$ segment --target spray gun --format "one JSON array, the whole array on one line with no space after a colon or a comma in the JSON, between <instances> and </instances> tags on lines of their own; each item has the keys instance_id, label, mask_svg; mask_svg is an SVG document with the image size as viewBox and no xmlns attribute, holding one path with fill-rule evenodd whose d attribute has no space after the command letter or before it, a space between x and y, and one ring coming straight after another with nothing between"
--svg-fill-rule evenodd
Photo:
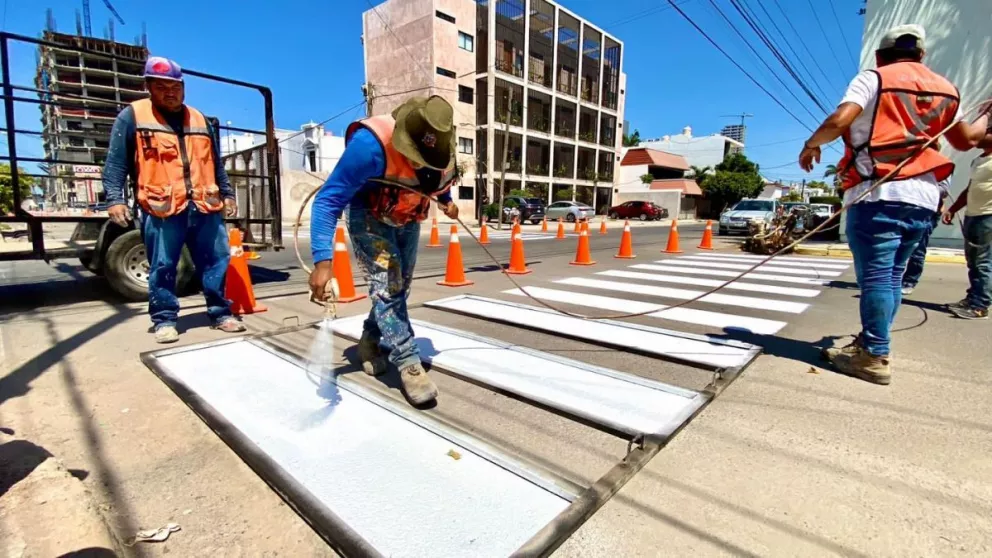
<instances>
[{"instance_id":1,"label":"spray gun","mask_svg":"<svg viewBox=\"0 0 992 558\"><path fill-rule=\"evenodd\" d=\"M324 307L324 320L328 322L337 318L337 302L339 295L339 286L336 278L332 278L325 286L323 300L316 298L312 290L310 293L310 301Z\"/></svg>"}]
</instances>

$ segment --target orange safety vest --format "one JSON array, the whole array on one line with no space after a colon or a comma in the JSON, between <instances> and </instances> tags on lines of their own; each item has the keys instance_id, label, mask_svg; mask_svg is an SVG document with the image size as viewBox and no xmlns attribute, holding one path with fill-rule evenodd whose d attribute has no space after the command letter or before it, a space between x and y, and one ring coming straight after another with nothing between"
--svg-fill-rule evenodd
<instances>
[{"instance_id":1,"label":"orange safety vest","mask_svg":"<svg viewBox=\"0 0 992 558\"><path fill-rule=\"evenodd\" d=\"M867 180L881 179L906 159L912 160L898 171L892 179L902 180L933 172L939 182L953 174L955 164L946 156L941 154L936 143L919 153L919 146L933 138L951 123L957 112L960 100L958 90L945 78L918 62L898 62L872 70L879 75L880 82L877 105L872 120L870 139L857 147L851 143L849 132L844 134L845 154L838 165L841 170L841 189L847 189ZM856 163L859 154L865 150L871 159L871 172L864 176L858 169Z\"/></svg>"},{"instance_id":2,"label":"orange safety vest","mask_svg":"<svg viewBox=\"0 0 992 558\"><path fill-rule=\"evenodd\" d=\"M356 131L362 128L369 129L378 140L383 149L386 161L385 170L382 176L370 180L382 183L382 186L370 189L367 195L368 207L375 219L394 226L400 226L413 222L423 222L427 217L430 204L430 199L395 185L403 185L434 196L449 191L455 175L455 168L444 171L437 190L427 192L421 186L415 170L407 158L394 148L391 141L395 124L393 116L383 115L368 118L354 122L347 128L345 138L347 144Z\"/></svg>"},{"instance_id":3,"label":"orange safety vest","mask_svg":"<svg viewBox=\"0 0 992 558\"><path fill-rule=\"evenodd\" d=\"M221 211L224 206L216 180L216 172L212 139L204 115L192 107L185 107L184 129L181 139L147 98L132 103L136 124L136 150L135 159L137 191L137 200L142 209L151 215L162 218L170 217L183 211L191 198L199 211L209 213Z\"/></svg>"}]
</instances>

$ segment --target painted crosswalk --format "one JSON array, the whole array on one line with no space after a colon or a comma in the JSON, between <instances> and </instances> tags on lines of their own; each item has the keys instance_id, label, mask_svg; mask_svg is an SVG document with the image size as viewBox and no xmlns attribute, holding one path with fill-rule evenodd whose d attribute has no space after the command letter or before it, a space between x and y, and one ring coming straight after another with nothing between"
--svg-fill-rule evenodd
<instances>
[{"instance_id":1,"label":"painted crosswalk","mask_svg":"<svg viewBox=\"0 0 992 558\"><path fill-rule=\"evenodd\" d=\"M673 265L665 265L670 260L663 260L655 264L637 264L630 267L634 269L679 274L699 275L726 278L737 278L741 272L726 270L702 269ZM741 278L744 279L760 281L786 283L817 286L826 284L830 280L824 279L820 280L813 278L773 275L756 272L749 272Z\"/></svg>"},{"instance_id":2,"label":"painted crosswalk","mask_svg":"<svg viewBox=\"0 0 992 558\"><path fill-rule=\"evenodd\" d=\"M618 270L609 270L596 274L611 277L617 277L642 281L649 281L685 285L689 285L709 287L717 287L724 284L727 280L707 279L694 277L653 273L647 273ZM737 281L726 285L726 290L733 290L811 298L820 294L820 290L753 283L741 281Z\"/></svg>"},{"instance_id":3,"label":"painted crosswalk","mask_svg":"<svg viewBox=\"0 0 992 558\"><path fill-rule=\"evenodd\" d=\"M789 260L780 260L775 258L768 265L832 270L842 270L847 269L848 265L843 263L811 262L804 262ZM721 262L732 263L740 263L754 265L763 260L756 260L739 258L732 256L700 255L690 255L683 258L684 259L694 261Z\"/></svg>"},{"instance_id":4,"label":"painted crosswalk","mask_svg":"<svg viewBox=\"0 0 992 558\"><path fill-rule=\"evenodd\" d=\"M522 232L521 237L524 241L547 240L552 240L556 238L556 233L544 233ZM488 234L490 240L496 241L503 240L510 240L512 234L508 231L493 231ZM579 235L570 233L566 233L566 236L570 237Z\"/></svg>"},{"instance_id":5,"label":"painted crosswalk","mask_svg":"<svg viewBox=\"0 0 992 558\"><path fill-rule=\"evenodd\" d=\"M678 259L662 260L665 265L688 266L697 268L722 269L744 271L748 270L759 262L749 263L716 262L693 260L680 258ZM766 272L782 273L802 276L825 277L839 277L843 271L809 269L808 267L790 266L777 265L773 262L761 266L760 269Z\"/></svg>"}]
</instances>

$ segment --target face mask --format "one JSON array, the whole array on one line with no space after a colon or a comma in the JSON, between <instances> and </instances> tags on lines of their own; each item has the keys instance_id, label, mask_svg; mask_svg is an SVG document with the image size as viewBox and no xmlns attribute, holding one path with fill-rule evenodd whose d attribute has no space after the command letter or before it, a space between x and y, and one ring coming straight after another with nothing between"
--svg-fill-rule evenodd
<instances>
[{"instance_id":1,"label":"face mask","mask_svg":"<svg viewBox=\"0 0 992 558\"><path fill-rule=\"evenodd\" d=\"M432 192L440 189L440 183L442 176L442 172L437 170L426 167L423 167L415 170L421 189L426 192Z\"/></svg>"}]
</instances>

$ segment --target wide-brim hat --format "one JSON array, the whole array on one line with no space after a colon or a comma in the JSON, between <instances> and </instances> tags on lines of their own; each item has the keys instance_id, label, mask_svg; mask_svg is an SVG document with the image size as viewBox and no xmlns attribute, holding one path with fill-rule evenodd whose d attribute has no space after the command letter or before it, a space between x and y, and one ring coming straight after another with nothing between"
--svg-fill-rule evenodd
<instances>
[{"instance_id":1,"label":"wide-brim hat","mask_svg":"<svg viewBox=\"0 0 992 558\"><path fill-rule=\"evenodd\" d=\"M456 139L455 128L453 120L453 107L443 98L437 95L429 97L415 97L408 100L392 112L395 124L392 140L394 148L411 161L419 165L442 171L450 168L454 165Z\"/></svg>"}]
</instances>

